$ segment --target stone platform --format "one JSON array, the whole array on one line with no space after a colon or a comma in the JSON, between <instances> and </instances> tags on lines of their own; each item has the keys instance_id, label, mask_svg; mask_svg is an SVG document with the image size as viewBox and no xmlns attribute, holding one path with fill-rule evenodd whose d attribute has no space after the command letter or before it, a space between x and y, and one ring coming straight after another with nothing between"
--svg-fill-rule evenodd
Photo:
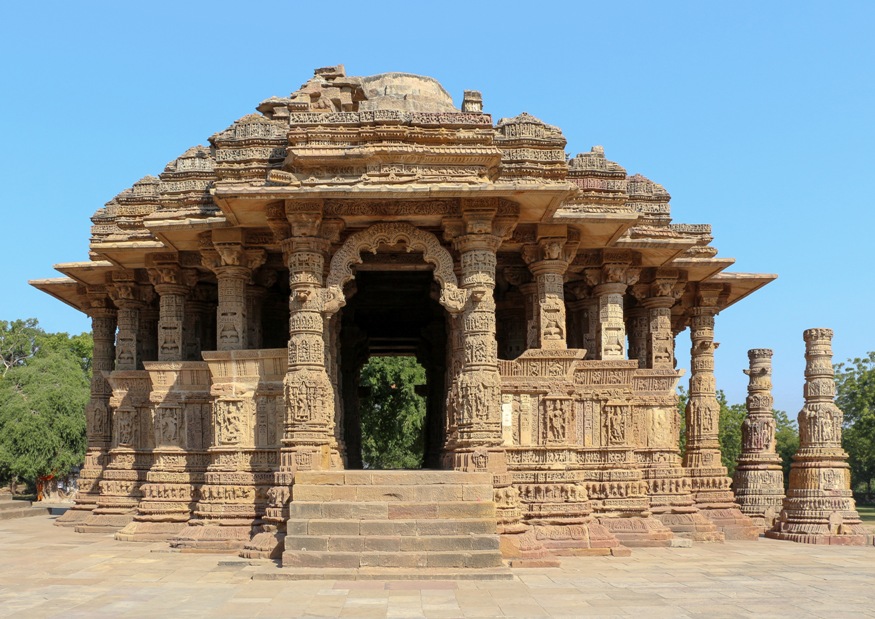
<instances>
[{"instance_id":1,"label":"stone platform","mask_svg":"<svg viewBox=\"0 0 875 619\"><path fill-rule=\"evenodd\" d=\"M47 515L48 511L41 506L34 507L30 501L18 500L14 500L10 494L2 494L0 497L0 520L7 520Z\"/></svg>"}]
</instances>

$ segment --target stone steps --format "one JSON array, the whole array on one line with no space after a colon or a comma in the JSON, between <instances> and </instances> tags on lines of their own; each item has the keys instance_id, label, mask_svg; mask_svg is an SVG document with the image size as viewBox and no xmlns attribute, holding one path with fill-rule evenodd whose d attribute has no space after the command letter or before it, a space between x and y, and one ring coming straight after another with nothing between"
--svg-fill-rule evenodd
<instances>
[{"instance_id":1,"label":"stone steps","mask_svg":"<svg viewBox=\"0 0 875 619\"><path fill-rule=\"evenodd\" d=\"M333 471L329 472L299 472L296 476L289 511L282 563L289 573L306 574L313 569L332 570L406 569L423 570L457 569L476 570L503 570L490 474L449 471Z\"/></svg>"},{"instance_id":2,"label":"stone steps","mask_svg":"<svg viewBox=\"0 0 875 619\"><path fill-rule=\"evenodd\" d=\"M34 507L31 501L17 500L12 499L8 494L0 498L0 521L29 517L44 516L48 514L48 510L40 506Z\"/></svg>"}]
</instances>

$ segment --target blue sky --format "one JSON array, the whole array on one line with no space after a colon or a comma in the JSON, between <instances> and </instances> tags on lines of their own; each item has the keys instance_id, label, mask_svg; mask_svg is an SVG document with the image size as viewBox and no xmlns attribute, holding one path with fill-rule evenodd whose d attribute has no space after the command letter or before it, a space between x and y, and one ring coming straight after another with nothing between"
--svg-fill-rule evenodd
<instances>
[{"instance_id":1,"label":"blue sky","mask_svg":"<svg viewBox=\"0 0 875 619\"><path fill-rule=\"evenodd\" d=\"M53 263L86 259L91 213L144 175L160 173L167 162L249 112L264 98L293 92L319 66L344 63L352 76L399 70L433 76L460 102L463 89L482 90L485 110L497 118L528 112L562 128L572 155L600 143L611 159L664 185L671 194L674 222L712 223L719 255L738 259L734 271L778 273L780 279L717 317L717 380L732 402L744 401L748 347L773 347L776 406L795 416L802 402L803 329L816 326L835 328L836 361L875 351L875 285L870 258L875 199L871 186L875 159L875 5L869 2L609 2L272 3L188 2L7 3L0 9L1 117L6 121L0 163L5 260L0 276L0 320L36 316L47 330L84 331L91 326L84 316L26 285L26 279L54 276ZM688 337L679 337L680 365L688 367Z\"/></svg>"}]
</instances>

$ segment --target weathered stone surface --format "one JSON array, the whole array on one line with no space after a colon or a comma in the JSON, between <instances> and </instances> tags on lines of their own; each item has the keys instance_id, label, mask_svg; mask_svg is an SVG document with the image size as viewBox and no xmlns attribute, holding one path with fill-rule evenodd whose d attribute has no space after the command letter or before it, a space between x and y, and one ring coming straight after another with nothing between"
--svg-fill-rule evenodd
<instances>
[{"instance_id":1,"label":"weathered stone surface","mask_svg":"<svg viewBox=\"0 0 875 619\"><path fill-rule=\"evenodd\" d=\"M602 146L569 158L562 130L526 113L493 121L479 91L466 90L459 107L433 78L397 73L355 78L341 65L321 68L290 96L268 98L249 114L171 161L159 176L146 176L94 213L89 262L59 265L67 279L33 283L91 316L95 335L94 375L87 415L88 448L79 501L58 523L84 531L117 531L122 540L167 538L179 550L234 550L251 559L281 557L284 536L329 535L457 536L460 528L480 535L501 534L503 551L520 560L541 560L549 550L570 554L669 544L674 533L704 542L756 535L756 527L738 509L715 440L714 315L775 277L721 272L733 261L716 257L709 225L672 224L668 193L660 185L609 160ZM363 460L358 386L361 368L370 355L415 355L426 371L423 471L373 472ZM679 451L674 338L689 325L693 338L687 454ZM433 558L464 566L480 565L479 549ZM409 564L427 567L432 549Z\"/></svg>"}]
</instances>

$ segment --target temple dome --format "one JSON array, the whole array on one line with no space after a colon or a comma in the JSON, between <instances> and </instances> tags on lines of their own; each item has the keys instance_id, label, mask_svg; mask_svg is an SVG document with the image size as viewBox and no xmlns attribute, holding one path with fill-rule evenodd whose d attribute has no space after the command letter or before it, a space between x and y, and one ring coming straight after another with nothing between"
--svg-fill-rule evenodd
<instances>
[{"instance_id":1,"label":"temple dome","mask_svg":"<svg viewBox=\"0 0 875 619\"><path fill-rule=\"evenodd\" d=\"M452 98L436 79L429 77L406 73L390 72L359 78L366 98L359 103L359 111L386 110L393 110L413 112L460 112L453 104Z\"/></svg>"}]
</instances>

